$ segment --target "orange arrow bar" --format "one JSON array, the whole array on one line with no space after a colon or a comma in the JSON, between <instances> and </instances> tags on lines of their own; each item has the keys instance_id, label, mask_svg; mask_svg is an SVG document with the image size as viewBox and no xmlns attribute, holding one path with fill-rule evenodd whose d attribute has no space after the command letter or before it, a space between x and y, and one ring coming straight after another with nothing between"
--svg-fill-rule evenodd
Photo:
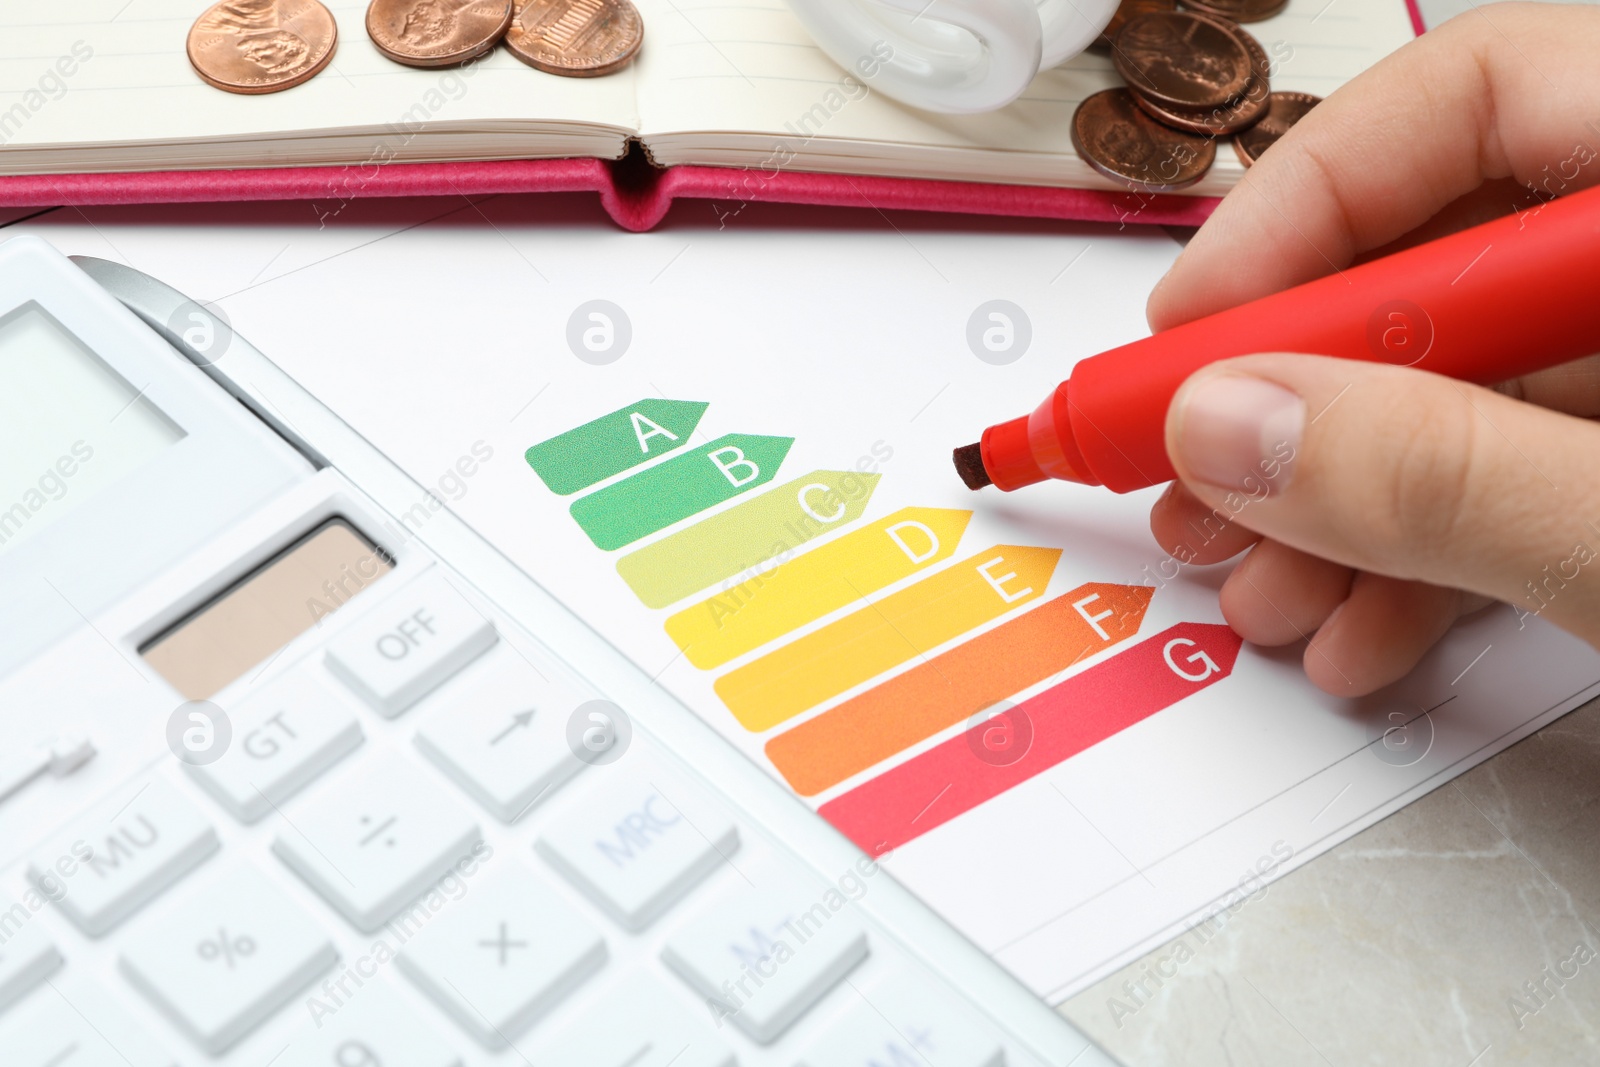
<instances>
[{"instance_id":1,"label":"orange arrow bar","mask_svg":"<svg viewBox=\"0 0 1600 1067\"><path fill-rule=\"evenodd\" d=\"M766 755L800 795L813 796L1057 673L1137 634L1153 594L1152 587L1088 583L908 670L767 742Z\"/></svg>"}]
</instances>

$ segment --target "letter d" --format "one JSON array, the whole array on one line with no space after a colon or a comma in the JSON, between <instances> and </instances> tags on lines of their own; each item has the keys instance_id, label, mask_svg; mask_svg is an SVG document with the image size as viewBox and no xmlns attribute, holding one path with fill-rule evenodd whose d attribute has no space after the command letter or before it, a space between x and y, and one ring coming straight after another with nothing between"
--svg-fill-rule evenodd
<instances>
[{"instance_id":1,"label":"letter d","mask_svg":"<svg viewBox=\"0 0 1600 1067\"><path fill-rule=\"evenodd\" d=\"M932 558L939 552L940 542L933 530L923 523L913 520L906 520L887 527L885 533L906 555L913 564L919 564ZM919 553L906 543L898 531L906 528L915 528L928 538L929 546L925 552Z\"/></svg>"}]
</instances>

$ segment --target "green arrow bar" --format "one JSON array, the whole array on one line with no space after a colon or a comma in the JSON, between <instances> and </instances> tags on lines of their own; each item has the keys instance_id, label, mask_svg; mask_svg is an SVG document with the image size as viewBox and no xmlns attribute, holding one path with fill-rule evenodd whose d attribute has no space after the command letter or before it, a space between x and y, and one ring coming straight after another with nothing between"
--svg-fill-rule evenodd
<instances>
[{"instance_id":1,"label":"green arrow bar","mask_svg":"<svg viewBox=\"0 0 1600 1067\"><path fill-rule=\"evenodd\" d=\"M849 525L861 516L881 476L875 473L818 470L714 515L617 560L618 572L646 606L660 609L725 579L752 571L824 533Z\"/></svg>"},{"instance_id":2,"label":"green arrow bar","mask_svg":"<svg viewBox=\"0 0 1600 1067\"><path fill-rule=\"evenodd\" d=\"M570 513L593 542L603 550L617 549L771 480L793 442L794 438L732 434L643 470L572 502Z\"/></svg>"},{"instance_id":3,"label":"green arrow bar","mask_svg":"<svg viewBox=\"0 0 1600 1067\"><path fill-rule=\"evenodd\" d=\"M686 444L709 404L703 402L646 398L528 448L524 457L551 491L567 496Z\"/></svg>"}]
</instances>

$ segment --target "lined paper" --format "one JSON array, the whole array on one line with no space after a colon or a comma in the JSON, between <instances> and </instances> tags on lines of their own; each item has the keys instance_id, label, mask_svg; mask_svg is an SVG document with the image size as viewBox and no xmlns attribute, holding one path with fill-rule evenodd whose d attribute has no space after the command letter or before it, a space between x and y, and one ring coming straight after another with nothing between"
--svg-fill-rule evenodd
<instances>
[{"instance_id":1,"label":"lined paper","mask_svg":"<svg viewBox=\"0 0 1600 1067\"><path fill-rule=\"evenodd\" d=\"M953 116L917 111L872 90L871 80L845 72L818 50L783 0L638 0L647 33L636 64L604 78L563 78L533 70L500 49L468 68L414 69L386 60L365 35L363 0L331 1L341 40L331 65L307 83L280 93L246 97L211 88L192 71L183 48L189 28L206 5L198 0L80 0L69 12L31 0L0 0L0 34L8 43L0 64L0 174L581 156L620 158L630 136L638 135L659 164L689 163L1118 189L1077 158L1068 135L1072 113L1085 96L1120 83L1107 56L1088 52L1037 78L1021 99L993 114ZM1412 37L1401 0L1292 0L1283 14L1250 27L1274 61L1273 87L1325 95ZM1221 194L1241 177L1243 168L1225 142L1209 175L1189 192Z\"/></svg>"},{"instance_id":2,"label":"lined paper","mask_svg":"<svg viewBox=\"0 0 1600 1067\"><path fill-rule=\"evenodd\" d=\"M415 69L393 63L376 50L364 30L366 3L356 0L328 3L340 31L337 50L329 66L305 84L279 93L252 96L228 93L206 85L190 67L184 44L193 21L209 6L204 0L92 0L46 5L33 0L0 0L0 38L7 42L0 72L0 174L279 164L360 163L374 157L409 161L577 155L619 156L638 122L633 71L598 79L563 78L534 70L500 49L468 69Z\"/></svg>"}]
</instances>

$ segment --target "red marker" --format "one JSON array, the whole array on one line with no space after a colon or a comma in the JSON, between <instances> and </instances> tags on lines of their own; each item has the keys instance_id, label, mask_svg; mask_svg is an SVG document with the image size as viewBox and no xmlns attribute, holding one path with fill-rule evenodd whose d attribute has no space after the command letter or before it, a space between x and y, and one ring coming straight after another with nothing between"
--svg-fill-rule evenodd
<instances>
[{"instance_id":1,"label":"red marker","mask_svg":"<svg viewBox=\"0 0 1600 1067\"><path fill-rule=\"evenodd\" d=\"M1464 381L1489 384L1600 352L1600 188L1594 188L1415 247L1177 327L1083 360L1033 414L989 427L979 443L954 450L956 468L970 489L992 484L1006 492L1050 478L1105 486L1121 494L1175 478L1163 441L1167 410L1181 383L1204 365L1235 356L1265 352L1311 353L1417 367Z\"/></svg>"}]
</instances>

